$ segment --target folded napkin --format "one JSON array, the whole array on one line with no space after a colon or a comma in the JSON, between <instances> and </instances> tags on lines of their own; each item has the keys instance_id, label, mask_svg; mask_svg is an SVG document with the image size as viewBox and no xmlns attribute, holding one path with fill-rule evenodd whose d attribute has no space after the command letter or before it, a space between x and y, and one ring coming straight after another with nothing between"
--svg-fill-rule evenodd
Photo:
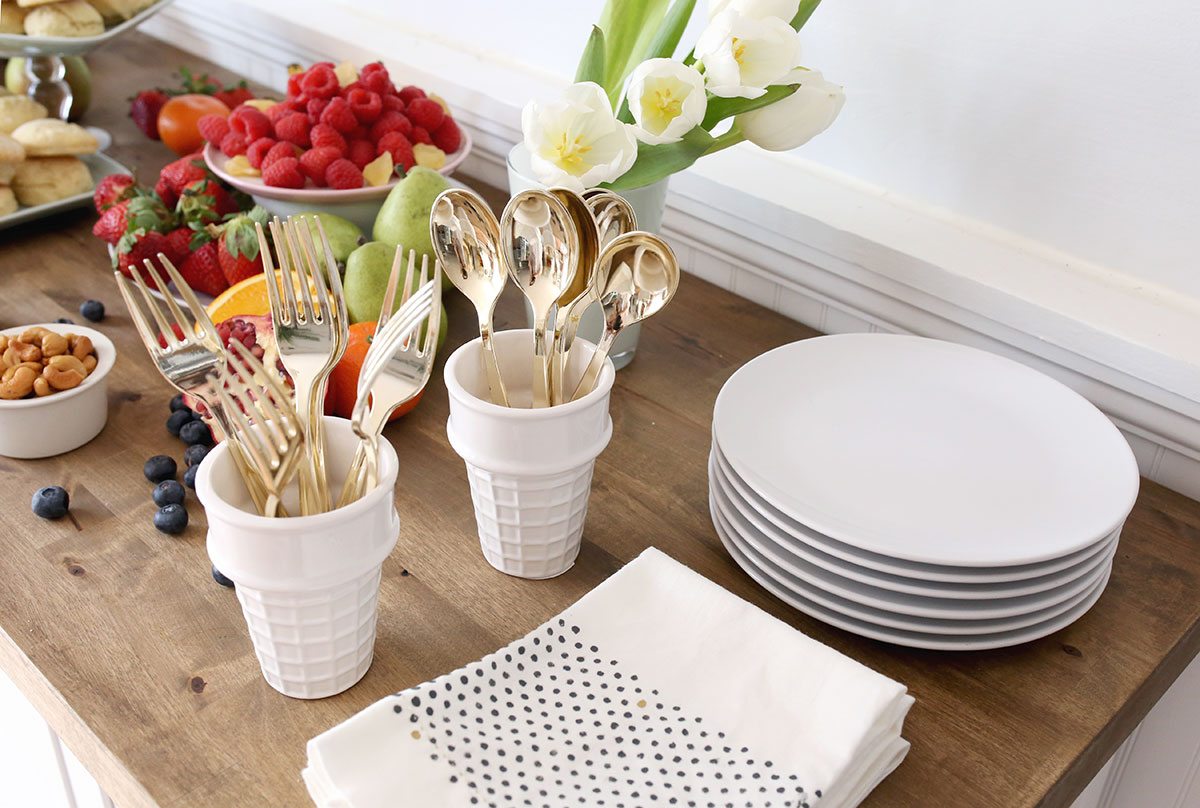
<instances>
[{"instance_id":1,"label":"folded napkin","mask_svg":"<svg viewBox=\"0 0 1200 808\"><path fill-rule=\"evenodd\" d=\"M904 687L813 640L651 548L559 616L501 650L440 678L388 697L310 741L304 778L314 802L323 808L453 808L475 806L722 806L840 808L857 805L905 756L909 744L900 737L904 717L913 701Z\"/></svg>"}]
</instances>

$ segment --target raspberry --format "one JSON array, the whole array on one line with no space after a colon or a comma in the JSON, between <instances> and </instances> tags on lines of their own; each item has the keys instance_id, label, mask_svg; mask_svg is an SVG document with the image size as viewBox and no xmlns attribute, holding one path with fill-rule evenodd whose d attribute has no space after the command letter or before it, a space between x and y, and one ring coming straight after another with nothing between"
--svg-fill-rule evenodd
<instances>
[{"instance_id":1,"label":"raspberry","mask_svg":"<svg viewBox=\"0 0 1200 808\"><path fill-rule=\"evenodd\" d=\"M336 149L340 155L344 155L347 148L347 140L343 135L331 126L324 124L317 124L310 130L310 139L313 148L326 147Z\"/></svg>"},{"instance_id":2,"label":"raspberry","mask_svg":"<svg viewBox=\"0 0 1200 808\"><path fill-rule=\"evenodd\" d=\"M384 111L390 110L400 112L404 112L406 107L404 101L397 95L389 95L382 96L382 107Z\"/></svg>"},{"instance_id":3,"label":"raspberry","mask_svg":"<svg viewBox=\"0 0 1200 808\"><path fill-rule=\"evenodd\" d=\"M337 149L329 147L316 147L303 153L299 159L302 172L318 186L324 186L326 173L329 165L338 160L342 159L342 152Z\"/></svg>"},{"instance_id":4,"label":"raspberry","mask_svg":"<svg viewBox=\"0 0 1200 808\"><path fill-rule=\"evenodd\" d=\"M197 122L197 128L203 138L209 143L219 145L230 129L229 121L224 116L213 114L200 116Z\"/></svg>"},{"instance_id":5,"label":"raspberry","mask_svg":"<svg viewBox=\"0 0 1200 808\"><path fill-rule=\"evenodd\" d=\"M416 163L411 142L401 133L393 131L386 134L380 139L377 145L378 155L389 151L395 165L401 165L406 171Z\"/></svg>"},{"instance_id":6,"label":"raspberry","mask_svg":"<svg viewBox=\"0 0 1200 808\"><path fill-rule=\"evenodd\" d=\"M376 146L368 140L353 140L348 144L347 153L347 158L361 169L377 157Z\"/></svg>"},{"instance_id":7,"label":"raspberry","mask_svg":"<svg viewBox=\"0 0 1200 808\"><path fill-rule=\"evenodd\" d=\"M226 155L230 157L246 153L247 145L245 138L236 132L230 131L222 140L220 144L220 150Z\"/></svg>"},{"instance_id":8,"label":"raspberry","mask_svg":"<svg viewBox=\"0 0 1200 808\"><path fill-rule=\"evenodd\" d=\"M298 96L301 92L301 86L300 82L303 77L304 73L293 73L288 76L286 88L286 93L289 99Z\"/></svg>"},{"instance_id":9,"label":"raspberry","mask_svg":"<svg viewBox=\"0 0 1200 808\"><path fill-rule=\"evenodd\" d=\"M305 183L305 178L300 169L300 161L293 157L285 157L272 162L262 170L263 183L269 186L298 189L303 187Z\"/></svg>"},{"instance_id":10,"label":"raspberry","mask_svg":"<svg viewBox=\"0 0 1200 808\"><path fill-rule=\"evenodd\" d=\"M326 170L325 181L331 189L350 189L361 188L363 184L363 176L360 168L348 159L340 158L331 163Z\"/></svg>"},{"instance_id":11,"label":"raspberry","mask_svg":"<svg viewBox=\"0 0 1200 808\"><path fill-rule=\"evenodd\" d=\"M345 134L345 137L349 140L370 139L370 129L367 125L359 123L356 127Z\"/></svg>"},{"instance_id":12,"label":"raspberry","mask_svg":"<svg viewBox=\"0 0 1200 808\"><path fill-rule=\"evenodd\" d=\"M417 98L407 104L406 114L415 126L423 128L429 132L435 131L442 123L445 117L445 111L437 102L427 98Z\"/></svg>"},{"instance_id":13,"label":"raspberry","mask_svg":"<svg viewBox=\"0 0 1200 808\"><path fill-rule=\"evenodd\" d=\"M412 129L411 139L414 144L419 143L432 145L433 143L432 139L429 133L425 128L417 126Z\"/></svg>"},{"instance_id":14,"label":"raspberry","mask_svg":"<svg viewBox=\"0 0 1200 808\"><path fill-rule=\"evenodd\" d=\"M315 125L320 122L320 116L322 112L329 103L329 99L314 98L309 100L306 105L306 113L310 124Z\"/></svg>"},{"instance_id":15,"label":"raspberry","mask_svg":"<svg viewBox=\"0 0 1200 808\"><path fill-rule=\"evenodd\" d=\"M288 104L288 102L280 102L268 107L265 113L274 127L279 119L294 111Z\"/></svg>"},{"instance_id":16,"label":"raspberry","mask_svg":"<svg viewBox=\"0 0 1200 808\"><path fill-rule=\"evenodd\" d=\"M440 126L432 134L433 143L444 152L450 154L458 151L462 144L462 133L454 119L447 115Z\"/></svg>"},{"instance_id":17,"label":"raspberry","mask_svg":"<svg viewBox=\"0 0 1200 808\"><path fill-rule=\"evenodd\" d=\"M384 112L372 125L370 132L370 139L377 142L388 132L396 131L408 137L412 130L412 124L406 116L398 112Z\"/></svg>"},{"instance_id":18,"label":"raspberry","mask_svg":"<svg viewBox=\"0 0 1200 808\"><path fill-rule=\"evenodd\" d=\"M358 88L348 93L345 97L358 121L366 123L376 120L382 112L382 101L380 95L362 88Z\"/></svg>"},{"instance_id":19,"label":"raspberry","mask_svg":"<svg viewBox=\"0 0 1200 808\"><path fill-rule=\"evenodd\" d=\"M425 98L426 94L421 88L411 85L401 89L398 93L399 97L403 100L406 105L410 104L413 99L420 98Z\"/></svg>"},{"instance_id":20,"label":"raspberry","mask_svg":"<svg viewBox=\"0 0 1200 808\"><path fill-rule=\"evenodd\" d=\"M246 154L247 159L250 165L255 168L261 168L264 159L271 149L278 143L273 139L269 137L263 137L256 140L247 147Z\"/></svg>"},{"instance_id":21,"label":"raspberry","mask_svg":"<svg viewBox=\"0 0 1200 808\"><path fill-rule=\"evenodd\" d=\"M382 63L376 62L364 66L360 72L358 81L360 86L372 92L382 95L394 93L395 90L387 70Z\"/></svg>"},{"instance_id":22,"label":"raspberry","mask_svg":"<svg viewBox=\"0 0 1200 808\"><path fill-rule=\"evenodd\" d=\"M248 105L240 105L229 115L229 126L235 132L241 135L248 143L271 134L272 125L270 119L261 111Z\"/></svg>"},{"instance_id":23,"label":"raspberry","mask_svg":"<svg viewBox=\"0 0 1200 808\"><path fill-rule=\"evenodd\" d=\"M339 83L335 72L332 67L319 63L314 65L304 74L299 83L302 92L310 98L330 98L336 95L339 89Z\"/></svg>"},{"instance_id":24,"label":"raspberry","mask_svg":"<svg viewBox=\"0 0 1200 808\"><path fill-rule=\"evenodd\" d=\"M310 145L309 129L310 125L306 115L298 113L293 113L278 120L275 125L275 134L280 139L305 148Z\"/></svg>"},{"instance_id":25,"label":"raspberry","mask_svg":"<svg viewBox=\"0 0 1200 808\"><path fill-rule=\"evenodd\" d=\"M357 127L358 121L345 98L333 98L321 114L321 123L327 124L340 132L347 132Z\"/></svg>"},{"instance_id":26,"label":"raspberry","mask_svg":"<svg viewBox=\"0 0 1200 808\"><path fill-rule=\"evenodd\" d=\"M271 147L261 159L259 168L264 170L272 163L280 159L296 158L296 149L294 145L286 141L280 141Z\"/></svg>"}]
</instances>

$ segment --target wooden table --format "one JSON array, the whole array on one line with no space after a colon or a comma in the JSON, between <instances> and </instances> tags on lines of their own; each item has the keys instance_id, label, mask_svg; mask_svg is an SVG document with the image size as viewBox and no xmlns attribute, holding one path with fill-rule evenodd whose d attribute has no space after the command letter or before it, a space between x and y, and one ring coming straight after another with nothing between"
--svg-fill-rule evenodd
<instances>
[{"instance_id":1,"label":"wooden table","mask_svg":"<svg viewBox=\"0 0 1200 808\"><path fill-rule=\"evenodd\" d=\"M203 510L190 499L191 527L178 539L155 532L143 461L154 453L181 455L182 445L163 428L170 391L151 366L114 288L103 246L88 233L95 215L80 211L0 235L0 327L71 316L85 297L103 299L110 315L99 327L116 342L120 357L110 377L110 423L96 440L69 455L38 461L0 460L0 663L121 808L156 806L308 806L299 776L308 739L383 697L480 657L553 616L651 544L815 638L908 685L917 700L904 729L913 746L907 760L866 802L871 808L1067 806L1200 649L1200 505L1146 480L1126 528L1107 592L1083 620L1051 637L1016 648L984 653L924 653L857 638L799 614L760 590L724 553L708 517L706 467L712 404L721 385L742 363L774 346L814 335L813 331L689 275L672 305L644 329L637 361L620 375L612 399L614 438L598 463L582 555L573 571L549 582L507 578L486 565L478 546L464 468L444 437L448 404L439 369L421 407L386 432L403 460L395 499L404 525L398 546L384 566L376 662L363 681L344 695L312 703L285 699L262 681L235 595L210 579ZM115 134L114 153L151 181L168 154L142 137L126 119L124 97L165 80L168 66L203 63L146 38L132 36L94 57L98 107L88 119ZM40 520L28 508L34 489L59 483L71 490L72 519ZM472 313L461 298L450 300L451 349L472 336ZM521 324L518 302L509 297L499 309L501 327Z\"/></svg>"}]
</instances>

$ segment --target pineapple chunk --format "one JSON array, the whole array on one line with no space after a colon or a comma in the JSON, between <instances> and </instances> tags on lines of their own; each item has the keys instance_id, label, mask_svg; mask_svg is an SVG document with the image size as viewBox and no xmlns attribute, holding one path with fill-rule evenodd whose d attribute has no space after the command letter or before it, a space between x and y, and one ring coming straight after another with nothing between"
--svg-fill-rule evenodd
<instances>
[{"instance_id":1,"label":"pineapple chunk","mask_svg":"<svg viewBox=\"0 0 1200 808\"><path fill-rule=\"evenodd\" d=\"M413 146L414 159L417 165L435 170L442 168L446 163L446 153L437 147L429 144L418 143Z\"/></svg>"},{"instance_id":2,"label":"pineapple chunk","mask_svg":"<svg viewBox=\"0 0 1200 808\"><path fill-rule=\"evenodd\" d=\"M245 104L264 112L268 109L274 106L279 102L273 99L261 98L254 98L246 101Z\"/></svg>"},{"instance_id":3,"label":"pineapple chunk","mask_svg":"<svg viewBox=\"0 0 1200 808\"><path fill-rule=\"evenodd\" d=\"M362 170L364 181L367 185L375 187L387 184L393 175L393 159L390 152L385 151L367 165Z\"/></svg>"},{"instance_id":4,"label":"pineapple chunk","mask_svg":"<svg viewBox=\"0 0 1200 808\"><path fill-rule=\"evenodd\" d=\"M348 61L343 61L334 68L334 72L338 79L340 87L345 87L357 80L358 75L357 69L353 63Z\"/></svg>"},{"instance_id":5,"label":"pineapple chunk","mask_svg":"<svg viewBox=\"0 0 1200 808\"><path fill-rule=\"evenodd\" d=\"M230 158L225 165L225 171L234 176L255 177L261 176L260 170L250 165L244 154Z\"/></svg>"}]
</instances>

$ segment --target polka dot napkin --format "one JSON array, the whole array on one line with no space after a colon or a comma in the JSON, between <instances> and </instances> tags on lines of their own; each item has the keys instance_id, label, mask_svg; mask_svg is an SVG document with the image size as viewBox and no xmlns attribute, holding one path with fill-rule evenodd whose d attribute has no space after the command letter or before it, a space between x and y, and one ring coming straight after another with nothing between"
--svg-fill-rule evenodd
<instances>
[{"instance_id":1,"label":"polka dot napkin","mask_svg":"<svg viewBox=\"0 0 1200 808\"><path fill-rule=\"evenodd\" d=\"M441 806L644 808L650 806L837 808L857 805L905 756L909 744L899 736L912 699L904 687L811 639L651 548L559 616L512 644L464 668L385 699L310 741L304 778L314 802L323 808L383 808Z\"/></svg>"}]
</instances>

